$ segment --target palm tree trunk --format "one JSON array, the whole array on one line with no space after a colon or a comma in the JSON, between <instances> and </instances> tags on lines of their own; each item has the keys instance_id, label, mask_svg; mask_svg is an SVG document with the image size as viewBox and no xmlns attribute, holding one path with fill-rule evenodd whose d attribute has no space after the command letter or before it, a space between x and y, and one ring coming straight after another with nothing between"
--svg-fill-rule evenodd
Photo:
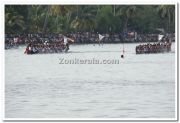
<instances>
[{"instance_id":1,"label":"palm tree trunk","mask_svg":"<svg viewBox=\"0 0 180 123\"><path fill-rule=\"evenodd\" d=\"M70 12L67 13L67 18L65 31L67 32L67 30L68 30L71 17L72 13Z\"/></svg>"},{"instance_id":2,"label":"palm tree trunk","mask_svg":"<svg viewBox=\"0 0 180 123\"><path fill-rule=\"evenodd\" d=\"M33 6L28 6L27 9L28 7L28 11L27 15L28 13L27 20L26 22L25 20L26 31L25 29L26 34L29 30L30 21L31 17L30 19L31 15L31 7Z\"/></svg>"},{"instance_id":3,"label":"palm tree trunk","mask_svg":"<svg viewBox=\"0 0 180 123\"><path fill-rule=\"evenodd\" d=\"M127 32L128 19L127 17L125 23L124 31Z\"/></svg>"},{"instance_id":4,"label":"palm tree trunk","mask_svg":"<svg viewBox=\"0 0 180 123\"><path fill-rule=\"evenodd\" d=\"M56 28L57 26L56 32L58 32L58 16L59 16L58 14L55 21L56 23Z\"/></svg>"},{"instance_id":5,"label":"palm tree trunk","mask_svg":"<svg viewBox=\"0 0 180 123\"><path fill-rule=\"evenodd\" d=\"M114 5L114 17L116 14L116 5Z\"/></svg>"},{"instance_id":6,"label":"palm tree trunk","mask_svg":"<svg viewBox=\"0 0 180 123\"><path fill-rule=\"evenodd\" d=\"M47 11L44 23L43 29L43 33L46 32L46 28L48 20L48 18L50 10L50 6L48 6L47 9Z\"/></svg>"},{"instance_id":7,"label":"palm tree trunk","mask_svg":"<svg viewBox=\"0 0 180 123\"><path fill-rule=\"evenodd\" d=\"M79 16L79 6L77 4L77 19Z\"/></svg>"},{"instance_id":8,"label":"palm tree trunk","mask_svg":"<svg viewBox=\"0 0 180 123\"><path fill-rule=\"evenodd\" d=\"M100 8L98 4L97 6L97 10L96 15L97 16Z\"/></svg>"}]
</instances>

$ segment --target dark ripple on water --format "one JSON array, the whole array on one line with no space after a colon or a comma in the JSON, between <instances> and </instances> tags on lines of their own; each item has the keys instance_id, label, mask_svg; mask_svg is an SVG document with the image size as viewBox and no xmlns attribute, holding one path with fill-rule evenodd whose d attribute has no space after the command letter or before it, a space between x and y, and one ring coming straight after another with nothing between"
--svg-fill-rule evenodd
<instances>
[{"instance_id":1,"label":"dark ripple on water","mask_svg":"<svg viewBox=\"0 0 180 123\"><path fill-rule=\"evenodd\" d=\"M172 84L176 84L174 82L162 81L147 81L149 82L145 81L141 81L143 80L138 81L138 80L133 81L125 80L119 80L117 81L101 81L89 82L91 85L93 83L98 86L101 85L106 85L113 86L111 85L124 86L139 86L137 85L144 86L153 86L157 85Z\"/></svg>"},{"instance_id":2,"label":"dark ripple on water","mask_svg":"<svg viewBox=\"0 0 180 123\"><path fill-rule=\"evenodd\" d=\"M92 110L88 108L89 109L82 109L78 108L80 109L71 109L71 111L80 112Z\"/></svg>"},{"instance_id":3,"label":"dark ripple on water","mask_svg":"<svg viewBox=\"0 0 180 123\"><path fill-rule=\"evenodd\" d=\"M130 111L136 111L138 109L128 108L117 108L113 110L121 110L122 111L123 110L128 111L132 110Z\"/></svg>"}]
</instances>

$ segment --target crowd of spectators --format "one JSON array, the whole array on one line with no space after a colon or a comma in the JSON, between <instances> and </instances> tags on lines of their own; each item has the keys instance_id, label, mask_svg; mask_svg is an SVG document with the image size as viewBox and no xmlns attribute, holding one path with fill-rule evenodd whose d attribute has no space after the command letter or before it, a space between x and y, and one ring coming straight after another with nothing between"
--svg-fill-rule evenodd
<instances>
[{"instance_id":1,"label":"crowd of spectators","mask_svg":"<svg viewBox=\"0 0 180 123\"><path fill-rule=\"evenodd\" d=\"M8 49L12 47L16 47L19 45L23 44L27 44L31 43L34 44L47 42L51 43L56 42L61 42L63 39L63 34L45 34L39 33L37 34L20 34L22 35L6 34L5 37L5 49ZM123 43L130 42L157 42L158 40L158 34L138 34L135 32L128 32L130 33L108 34L100 34L104 36L105 36L102 41L104 43L116 43L125 42ZM70 33L66 34L68 38L72 38L76 41L74 43L84 44L91 43L97 43L98 39L98 33L82 32L79 32L75 33ZM173 34L166 34L166 38L167 37L171 39L171 41L175 41L175 35Z\"/></svg>"}]
</instances>

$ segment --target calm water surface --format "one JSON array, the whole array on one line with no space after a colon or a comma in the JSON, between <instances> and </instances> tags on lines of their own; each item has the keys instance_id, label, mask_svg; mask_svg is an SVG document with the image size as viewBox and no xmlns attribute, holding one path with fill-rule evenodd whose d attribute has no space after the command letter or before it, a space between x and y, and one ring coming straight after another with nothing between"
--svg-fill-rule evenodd
<instances>
[{"instance_id":1,"label":"calm water surface","mask_svg":"<svg viewBox=\"0 0 180 123\"><path fill-rule=\"evenodd\" d=\"M174 43L173 45L171 53L142 55L136 55L134 49L137 44L125 44L125 58L121 59L120 57L122 53L122 44L106 44L102 46L94 45L75 45L70 47L70 53L54 54L28 55L23 54L25 47L20 47L19 49L5 50L5 117L8 118L175 118L175 62ZM68 59L90 59L94 58L99 60L110 59L118 59L120 64L59 64L61 58Z\"/></svg>"}]
</instances>

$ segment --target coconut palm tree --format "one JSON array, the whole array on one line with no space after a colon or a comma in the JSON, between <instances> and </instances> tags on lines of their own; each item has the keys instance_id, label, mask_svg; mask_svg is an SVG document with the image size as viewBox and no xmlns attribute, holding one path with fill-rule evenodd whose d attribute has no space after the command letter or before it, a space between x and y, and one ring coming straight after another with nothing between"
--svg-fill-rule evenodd
<instances>
[{"instance_id":1,"label":"coconut palm tree","mask_svg":"<svg viewBox=\"0 0 180 123\"><path fill-rule=\"evenodd\" d=\"M33 6L29 7L29 13L28 11L29 20L28 18L29 24L29 30L32 34L32 32L37 32L35 33L39 32L43 32L44 20L44 19L46 16L46 12L44 11L45 9L43 6L39 5L31 5Z\"/></svg>"},{"instance_id":2,"label":"coconut palm tree","mask_svg":"<svg viewBox=\"0 0 180 123\"><path fill-rule=\"evenodd\" d=\"M50 12L52 16L55 16L56 20L55 18L56 32L60 32L58 31L62 29L59 29L61 25L62 24L58 21L62 21L60 19L60 17L64 15L65 12L64 7L65 6L55 5L51 5Z\"/></svg>"},{"instance_id":3,"label":"coconut palm tree","mask_svg":"<svg viewBox=\"0 0 180 123\"><path fill-rule=\"evenodd\" d=\"M124 29L125 32L127 32L128 25L128 21L132 18L135 17L136 13L136 11L137 7L134 5L124 5L126 6L122 6L120 9L118 14L122 16L125 20Z\"/></svg>"},{"instance_id":4,"label":"coconut palm tree","mask_svg":"<svg viewBox=\"0 0 180 123\"><path fill-rule=\"evenodd\" d=\"M167 21L167 29L168 31L169 25L173 22L174 24L175 18L174 20L175 16L175 6L173 5L160 5L159 7L158 5L157 11L159 12L160 16L161 17L165 19L169 19Z\"/></svg>"},{"instance_id":5,"label":"coconut palm tree","mask_svg":"<svg viewBox=\"0 0 180 123\"><path fill-rule=\"evenodd\" d=\"M5 16L5 28L6 26L5 30L6 34L8 32L12 33L16 33L20 31L24 30L24 17L20 15L19 16L17 12L12 12L14 13L6 13Z\"/></svg>"},{"instance_id":6,"label":"coconut palm tree","mask_svg":"<svg viewBox=\"0 0 180 123\"><path fill-rule=\"evenodd\" d=\"M97 7L93 6L81 6L81 8L79 8L78 16L76 16L76 17L71 23L71 27L77 29L77 30L80 29L84 31L90 31L88 30L92 31L95 27L96 26L95 19L97 12Z\"/></svg>"}]
</instances>

